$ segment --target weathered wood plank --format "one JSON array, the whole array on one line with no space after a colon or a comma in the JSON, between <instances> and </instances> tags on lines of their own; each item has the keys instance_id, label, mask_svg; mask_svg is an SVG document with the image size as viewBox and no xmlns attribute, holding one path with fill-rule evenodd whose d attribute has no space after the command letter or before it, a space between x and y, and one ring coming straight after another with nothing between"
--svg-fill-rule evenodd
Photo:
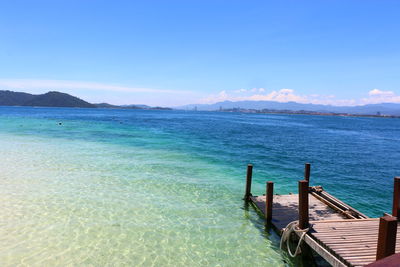
<instances>
[{"instance_id":1,"label":"weathered wood plank","mask_svg":"<svg viewBox=\"0 0 400 267\"><path fill-rule=\"evenodd\" d=\"M379 219L367 220L353 220L349 221L345 220L327 223L323 221L313 222L313 229L309 234L319 243L332 253L347 262L353 266L363 266L371 263L375 261L376 257L379 223ZM396 243L396 252L400 252L400 236L397 236Z\"/></svg>"},{"instance_id":2,"label":"weathered wood plank","mask_svg":"<svg viewBox=\"0 0 400 267\"><path fill-rule=\"evenodd\" d=\"M298 220L298 194L292 194L290 195L274 195L273 197L272 212L273 216L271 222L278 230L278 231L282 231L289 223L293 221ZM345 218L336 212L325 204L310 194L309 197L309 215L310 221L321 220L340 220ZM250 199L261 212L265 215L266 201L266 196L251 196Z\"/></svg>"},{"instance_id":3,"label":"weathered wood plank","mask_svg":"<svg viewBox=\"0 0 400 267\"><path fill-rule=\"evenodd\" d=\"M346 265L339 259L326 249L309 236L307 235L305 235L304 241L317 253L329 263L334 267L345 267Z\"/></svg>"},{"instance_id":4,"label":"weathered wood plank","mask_svg":"<svg viewBox=\"0 0 400 267\"><path fill-rule=\"evenodd\" d=\"M379 219L375 218L370 218L366 219L352 219L334 220L333 220L314 221L310 221L310 223L318 223L319 226L330 224L334 223L339 222L342 224L350 223L361 222L366 223L372 221L379 221Z\"/></svg>"}]
</instances>

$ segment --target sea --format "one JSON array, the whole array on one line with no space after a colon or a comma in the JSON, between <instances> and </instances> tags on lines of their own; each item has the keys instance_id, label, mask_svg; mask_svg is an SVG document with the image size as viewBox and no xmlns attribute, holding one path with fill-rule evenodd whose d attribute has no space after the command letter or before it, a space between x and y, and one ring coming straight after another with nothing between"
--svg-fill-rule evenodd
<instances>
[{"instance_id":1,"label":"sea","mask_svg":"<svg viewBox=\"0 0 400 267\"><path fill-rule=\"evenodd\" d=\"M400 119L334 116L325 116L186 111L11 107L0 107L0 266L296 266L300 264L279 250L279 237L264 226L264 220L252 207L244 204L243 199L247 164L254 164L252 193L256 195L265 193L265 181L274 181L277 194L297 193L297 180L302 180L305 162L311 163L311 185L322 185L325 190L369 216L377 217L391 211L393 178L400 175Z\"/></svg>"}]
</instances>

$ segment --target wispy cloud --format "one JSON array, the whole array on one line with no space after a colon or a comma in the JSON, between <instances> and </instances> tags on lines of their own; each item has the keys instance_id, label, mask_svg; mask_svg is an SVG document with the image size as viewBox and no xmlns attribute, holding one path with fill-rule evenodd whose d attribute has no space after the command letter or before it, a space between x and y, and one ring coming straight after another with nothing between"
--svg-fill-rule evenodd
<instances>
[{"instance_id":1,"label":"wispy cloud","mask_svg":"<svg viewBox=\"0 0 400 267\"><path fill-rule=\"evenodd\" d=\"M221 91L220 93L211 95L200 100L203 103L212 103L229 100L230 101L240 101L244 100L263 101L292 102L317 104L341 106L350 105L348 106L382 103L400 103L400 96L395 94L393 91L385 91L377 89L374 89L368 92L368 96L357 100L355 99L339 99L334 95L324 95L316 94L304 95L298 94L292 89L285 88L264 93L266 90L262 88L258 89L255 88L251 89L242 89L231 91Z\"/></svg>"},{"instance_id":2,"label":"wispy cloud","mask_svg":"<svg viewBox=\"0 0 400 267\"><path fill-rule=\"evenodd\" d=\"M285 88L283 89L270 91L269 93L264 93L266 89L260 88L261 89L254 88L248 90L244 89L236 90L232 92L222 91L217 94L211 95L201 100L203 104L204 103L211 103L228 100L233 101L251 100L256 101L269 101L286 102L293 101L301 103L307 102L308 98L305 96L298 95L294 93L294 90ZM246 95L241 94L246 92Z\"/></svg>"},{"instance_id":3,"label":"wispy cloud","mask_svg":"<svg viewBox=\"0 0 400 267\"><path fill-rule=\"evenodd\" d=\"M133 87L117 85L101 83L93 82L80 81L58 80L46 80L24 79L0 79L0 87L3 89L44 89L48 90L71 89L76 89L97 90L106 91L140 93L163 93L182 94L186 94L191 93L187 91L158 89L146 88Z\"/></svg>"}]
</instances>

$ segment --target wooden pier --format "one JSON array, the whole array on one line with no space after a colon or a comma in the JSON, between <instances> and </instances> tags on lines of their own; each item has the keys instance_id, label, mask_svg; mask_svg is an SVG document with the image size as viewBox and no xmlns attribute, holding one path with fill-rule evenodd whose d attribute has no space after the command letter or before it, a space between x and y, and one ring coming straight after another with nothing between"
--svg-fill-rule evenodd
<instances>
[{"instance_id":1,"label":"wooden pier","mask_svg":"<svg viewBox=\"0 0 400 267\"><path fill-rule=\"evenodd\" d=\"M399 226L397 216L400 216L400 177L394 177L394 189L392 215L387 214L380 218L370 218L326 192L321 186L309 187L310 173L310 164L305 164L304 180L298 181L299 189L298 194L278 195L273 193L273 184L270 180L266 184L266 194L261 196L252 196L251 191L251 185L253 166L248 164L244 201L252 203L263 215L267 223L281 235L281 247L290 248L295 243L296 251L288 251L291 256L295 256L300 252L299 247L304 247L304 243L333 266L365 266L372 263L376 266L380 266L378 261L395 253L400 253L400 236L396 236ZM293 244L283 246L284 242Z\"/></svg>"}]
</instances>

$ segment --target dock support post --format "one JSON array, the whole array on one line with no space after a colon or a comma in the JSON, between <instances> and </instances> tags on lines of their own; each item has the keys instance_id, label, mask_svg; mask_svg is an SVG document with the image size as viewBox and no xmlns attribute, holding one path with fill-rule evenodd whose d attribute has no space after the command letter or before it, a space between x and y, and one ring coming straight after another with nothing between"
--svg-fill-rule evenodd
<instances>
[{"instance_id":1,"label":"dock support post","mask_svg":"<svg viewBox=\"0 0 400 267\"><path fill-rule=\"evenodd\" d=\"M304 180L308 181L309 183L310 177L310 167L311 167L310 163L305 163L304 176Z\"/></svg>"},{"instance_id":2,"label":"dock support post","mask_svg":"<svg viewBox=\"0 0 400 267\"><path fill-rule=\"evenodd\" d=\"M377 246L376 260L382 259L395 253L396 238L397 230L397 218L392 216L384 216L380 218L379 227L378 241Z\"/></svg>"},{"instance_id":3,"label":"dock support post","mask_svg":"<svg viewBox=\"0 0 400 267\"><path fill-rule=\"evenodd\" d=\"M396 217L397 217L398 220L400 220L400 177L395 177L394 180L394 185L393 198L392 215Z\"/></svg>"},{"instance_id":4,"label":"dock support post","mask_svg":"<svg viewBox=\"0 0 400 267\"><path fill-rule=\"evenodd\" d=\"M309 225L309 193L308 195L309 188L309 184L307 180L300 180L299 183L299 228L302 229L306 229Z\"/></svg>"},{"instance_id":5,"label":"dock support post","mask_svg":"<svg viewBox=\"0 0 400 267\"><path fill-rule=\"evenodd\" d=\"M267 222L271 221L272 219L272 214L273 196L273 187L274 185L272 181L268 181L266 184L266 205L265 214Z\"/></svg>"},{"instance_id":6,"label":"dock support post","mask_svg":"<svg viewBox=\"0 0 400 267\"><path fill-rule=\"evenodd\" d=\"M246 182L246 186L244 198L245 201L249 201L249 199L251 195L251 190L252 176L252 172L253 166L252 164L248 164L247 169Z\"/></svg>"}]
</instances>

